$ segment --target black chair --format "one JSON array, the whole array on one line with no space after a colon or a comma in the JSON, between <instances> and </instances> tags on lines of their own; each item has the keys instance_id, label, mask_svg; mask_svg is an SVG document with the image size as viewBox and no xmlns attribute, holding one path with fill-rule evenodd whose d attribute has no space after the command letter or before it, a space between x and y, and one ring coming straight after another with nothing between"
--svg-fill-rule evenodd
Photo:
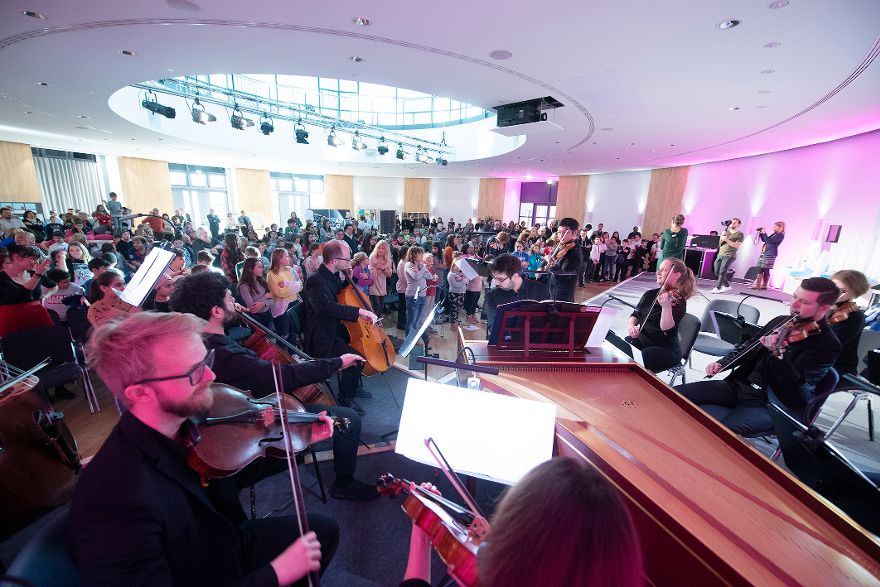
<instances>
[{"instance_id":1,"label":"black chair","mask_svg":"<svg viewBox=\"0 0 880 587\"><path fill-rule=\"evenodd\" d=\"M46 394L48 389L57 387L70 382L77 382L81 384L92 414L101 410L88 371L88 366L85 362L85 355L80 344L72 342L68 329L61 326L54 325L34 328L8 334L0 340L0 350L5 361L22 369L29 369L48 356L52 362L38 373L39 383L35 388L38 392Z\"/></svg>"},{"instance_id":2,"label":"black chair","mask_svg":"<svg viewBox=\"0 0 880 587\"><path fill-rule=\"evenodd\" d=\"M81 576L73 561L69 547L69 511L66 506L61 512L54 514L52 519L36 533L20 552L7 571L8 576L25 581L39 587L77 587L82 584ZM7 586L13 583L2 583Z\"/></svg>"},{"instance_id":3,"label":"black chair","mask_svg":"<svg viewBox=\"0 0 880 587\"><path fill-rule=\"evenodd\" d=\"M678 329L678 335L680 347L682 351L682 359L680 364L667 370L672 374L668 384L673 387L677 378L681 375L682 383L686 383L686 366L689 362L690 355L701 328L701 323L698 318L690 314L685 314L680 323Z\"/></svg>"},{"instance_id":4,"label":"black chair","mask_svg":"<svg viewBox=\"0 0 880 587\"><path fill-rule=\"evenodd\" d=\"M757 323L760 317L760 312L756 307L731 300L711 300L704 311L701 321L701 331L698 335L693 350L714 356L721 357L733 350L740 340L724 340L718 327L717 320L714 315L715 312L723 312L736 316L742 316L747 322Z\"/></svg>"}]
</instances>

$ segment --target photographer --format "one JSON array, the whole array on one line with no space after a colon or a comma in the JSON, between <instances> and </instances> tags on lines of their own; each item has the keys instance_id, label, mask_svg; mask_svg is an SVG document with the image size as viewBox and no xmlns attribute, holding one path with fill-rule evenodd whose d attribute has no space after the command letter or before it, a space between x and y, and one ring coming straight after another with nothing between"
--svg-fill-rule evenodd
<instances>
[{"instance_id":1,"label":"photographer","mask_svg":"<svg viewBox=\"0 0 880 587\"><path fill-rule=\"evenodd\" d=\"M727 272L730 265L736 257L736 252L742 244L744 239L743 234L739 229L742 220L734 218L722 223L726 227L720 238L719 245L719 250L714 263L714 271L717 277L716 286L709 293L723 293L729 291L731 288L727 278Z\"/></svg>"},{"instance_id":2,"label":"photographer","mask_svg":"<svg viewBox=\"0 0 880 587\"><path fill-rule=\"evenodd\" d=\"M769 283L770 271L774 266L776 258L778 254L778 246L784 240L785 234L785 223L781 221L777 221L774 225L774 229L773 233L768 235L763 227L757 229L758 237L764 244L757 265L762 272L756 277L755 283L750 286L751 289L760 290L766 290Z\"/></svg>"}]
</instances>

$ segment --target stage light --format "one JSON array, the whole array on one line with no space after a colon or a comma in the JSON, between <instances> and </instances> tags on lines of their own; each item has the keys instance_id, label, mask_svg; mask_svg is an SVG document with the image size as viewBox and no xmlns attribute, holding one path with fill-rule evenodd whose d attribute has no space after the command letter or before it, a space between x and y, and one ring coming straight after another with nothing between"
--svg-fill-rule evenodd
<instances>
[{"instance_id":1,"label":"stage light","mask_svg":"<svg viewBox=\"0 0 880 587\"><path fill-rule=\"evenodd\" d=\"M428 162L430 158L428 156L421 147L418 147L417 154L416 152L415 159L420 162L426 163Z\"/></svg>"},{"instance_id":2,"label":"stage light","mask_svg":"<svg viewBox=\"0 0 880 587\"><path fill-rule=\"evenodd\" d=\"M335 127L333 127L327 137L327 142L328 146L337 147L343 143L343 139L336 136L335 131Z\"/></svg>"},{"instance_id":3,"label":"stage light","mask_svg":"<svg viewBox=\"0 0 880 587\"><path fill-rule=\"evenodd\" d=\"M359 131L356 131L353 137L352 142L352 149L358 151L366 149L367 145L361 139L359 135Z\"/></svg>"},{"instance_id":4,"label":"stage light","mask_svg":"<svg viewBox=\"0 0 880 587\"><path fill-rule=\"evenodd\" d=\"M155 94L154 95L151 91L142 102L141 106L154 114L158 114L170 119L174 119L176 116L176 110L172 107L162 105L157 102Z\"/></svg>"},{"instance_id":5,"label":"stage light","mask_svg":"<svg viewBox=\"0 0 880 587\"><path fill-rule=\"evenodd\" d=\"M444 167L448 165L448 161L438 154L438 155L435 160L437 164Z\"/></svg>"},{"instance_id":6,"label":"stage light","mask_svg":"<svg viewBox=\"0 0 880 587\"><path fill-rule=\"evenodd\" d=\"M388 153L389 149L385 143L385 140L383 136L381 139L380 137L380 143L378 147L377 146L377 151L379 155L384 155Z\"/></svg>"},{"instance_id":7,"label":"stage light","mask_svg":"<svg viewBox=\"0 0 880 587\"><path fill-rule=\"evenodd\" d=\"M294 127L296 140L297 144L309 144L308 140L309 134L306 130L302 123L301 118Z\"/></svg>"},{"instance_id":8,"label":"stage light","mask_svg":"<svg viewBox=\"0 0 880 587\"><path fill-rule=\"evenodd\" d=\"M398 149L396 153L396 158L402 160L404 160L405 156L405 153L403 149L402 144L398 144Z\"/></svg>"},{"instance_id":9,"label":"stage light","mask_svg":"<svg viewBox=\"0 0 880 587\"><path fill-rule=\"evenodd\" d=\"M191 109L191 113L193 122L204 125L209 122L214 122L217 120L215 115L208 113L197 98Z\"/></svg>"},{"instance_id":10,"label":"stage light","mask_svg":"<svg viewBox=\"0 0 880 587\"><path fill-rule=\"evenodd\" d=\"M242 112L236 107L230 117L230 123L232 127L239 130L243 130L247 127L253 127L254 125L253 120L244 117Z\"/></svg>"},{"instance_id":11,"label":"stage light","mask_svg":"<svg viewBox=\"0 0 880 587\"><path fill-rule=\"evenodd\" d=\"M271 134L274 130L274 125L272 119L267 116L264 112L261 120L260 129L263 134L267 136Z\"/></svg>"}]
</instances>

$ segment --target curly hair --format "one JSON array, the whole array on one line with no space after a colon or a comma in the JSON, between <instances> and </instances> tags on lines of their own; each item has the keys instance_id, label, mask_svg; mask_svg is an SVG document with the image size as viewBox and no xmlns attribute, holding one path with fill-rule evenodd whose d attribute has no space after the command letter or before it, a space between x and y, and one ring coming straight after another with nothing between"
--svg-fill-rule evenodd
<instances>
[{"instance_id":1,"label":"curly hair","mask_svg":"<svg viewBox=\"0 0 880 587\"><path fill-rule=\"evenodd\" d=\"M511 254L506 253L498 256L493 259L489 268L490 274L502 274L509 278L519 273L522 269L521 260L517 257Z\"/></svg>"},{"instance_id":2,"label":"curly hair","mask_svg":"<svg viewBox=\"0 0 880 587\"><path fill-rule=\"evenodd\" d=\"M211 316L211 310L215 307L225 307L225 299L229 284L228 280L219 273L208 271L186 276L177 282L169 301L172 311L191 314L208 321Z\"/></svg>"}]
</instances>

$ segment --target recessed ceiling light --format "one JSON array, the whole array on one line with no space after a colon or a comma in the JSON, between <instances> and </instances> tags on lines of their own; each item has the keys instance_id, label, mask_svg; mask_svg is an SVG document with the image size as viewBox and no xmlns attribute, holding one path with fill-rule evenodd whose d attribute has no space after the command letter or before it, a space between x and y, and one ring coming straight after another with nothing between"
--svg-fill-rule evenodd
<instances>
[{"instance_id":1,"label":"recessed ceiling light","mask_svg":"<svg viewBox=\"0 0 880 587\"><path fill-rule=\"evenodd\" d=\"M756 93L763 94L767 94L771 93L771 90L768 90L764 89L766 90L761 90Z\"/></svg>"},{"instance_id":2,"label":"recessed ceiling light","mask_svg":"<svg viewBox=\"0 0 880 587\"><path fill-rule=\"evenodd\" d=\"M790 4L790 0L775 0L768 5L768 9L779 9L787 6Z\"/></svg>"},{"instance_id":3,"label":"recessed ceiling light","mask_svg":"<svg viewBox=\"0 0 880 587\"><path fill-rule=\"evenodd\" d=\"M635 142L633 142L629 144L631 145L629 146L634 146L638 143Z\"/></svg>"},{"instance_id":4,"label":"recessed ceiling light","mask_svg":"<svg viewBox=\"0 0 880 587\"><path fill-rule=\"evenodd\" d=\"M621 158L620 157L616 157L616 160L620 160Z\"/></svg>"},{"instance_id":5,"label":"recessed ceiling light","mask_svg":"<svg viewBox=\"0 0 880 587\"><path fill-rule=\"evenodd\" d=\"M134 51L130 50L121 50L120 53L124 55L129 57L133 57L137 55L136 54Z\"/></svg>"},{"instance_id":6,"label":"recessed ceiling light","mask_svg":"<svg viewBox=\"0 0 880 587\"><path fill-rule=\"evenodd\" d=\"M44 87L48 87L50 84L46 82L37 82L37 85Z\"/></svg>"},{"instance_id":7,"label":"recessed ceiling light","mask_svg":"<svg viewBox=\"0 0 880 587\"><path fill-rule=\"evenodd\" d=\"M23 9L22 14L29 17L41 20L46 20L45 16L39 13L29 10L24 10Z\"/></svg>"},{"instance_id":8,"label":"recessed ceiling light","mask_svg":"<svg viewBox=\"0 0 880 587\"><path fill-rule=\"evenodd\" d=\"M76 126L75 128L82 130L88 130L88 127L86 126Z\"/></svg>"},{"instance_id":9,"label":"recessed ceiling light","mask_svg":"<svg viewBox=\"0 0 880 587\"><path fill-rule=\"evenodd\" d=\"M670 147L674 147L677 145L673 144L669 144L668 146Z\"/></svg>"},{"instance_id":10,"label":"recessed ceiling light","mask_svg":"<svg viewBox=\"0 0 880 587\"><path fill-rule=\"evenodd\" d=\"M765 109L768 107L765 105L759 105L755 107L758 109Z\"/></svg>"},{"instance_id":11,"label":"recessed ceiling light","mask_svg":"<svg viewBox=\"0 0 880 587\"><path fill-rule=\"evenodd\" d=\"M90 118L86 115L78 115L78 118L81 119L87 119Z\"/></svg>"},{"instance_id":12,"label":"recessed ceiling light","mask_svg":"<svg viewBox=\"0 0 880 587\"><path fill-rule=\"evenodd\" d=\"M372 24L370 19L366 17L355 17L352 22L357 26L362 27L366 27Z\"/></svg>"},{"instance_id":13,"label":"recessed ceiling light","mask_svg":"<svg viewBox=\"0 0 880 587\"><path fill-rule=\"evenodd\" d=\"M508 50L501 49L497 49L492 51L489 55L492 59L499 60L505 60L509 59L514 55Z\"/></svg>"},{"instance_id":14,"label":"recessed ceiling light","mask_svg":"<svg viewBox=\"0 0 880 587\"><path fill-rule=\"evenodd\" d=\"M351 56L350 59L353 62L358 63L362 63L366 61L367 60L363 57L359 56Z\"/></svg>"},{"instance_id":15,"label":"recessed ceiling light","mask_svg":"<svg viewBox=\"0 0 880 587\"><path fill-rule=\"evenodd\" d=\"M29 115L33 114L33 112L31 111L25 111L24 114Z\"/></svg>"},{"instance_id":16,"label":"recessed ceiling light","mask_svg":"<svg viewBox=\"0 0 880 587\"><path fill-rule=\"evenodd\" d=\"M600 130L605 131L612 131L615 129L612 127L605 127L600 129Z\"/></svg>"},{"instance_id":17,"label":"recessed ceiling light","mask_svg":"<svg viewBox=\"0 0 880 587\"><path fill-rule=\"evenodd\" d=\"M767 75L775 73L775 70L771 69L766 69L759 72L762 74Z\"/></svg>"},{"instance_id":18,"label":"recessed ceiling light","mask_svg":"<svg viewBox=\"0 0 880 587\"><path fill-rule=\"evenodd\" d=\"M741 108L737 106L733 106L728 108L729 111L735 111L740 109Z\"/></svg>"},{"instance_id":19,"label":"recessed ceiling light","mask_svg":"<svg viewBox=\"0 0 880 587\"><path fill-rule=\"evenodd\" d=\"M772 41L774 42L769 42L765 44L764 43L764 48L775 48L781 46L781 42Z\"/></svg>"},{"instance_id":20,"label":"recessed ceiling light","mask_svg":"<svg viewBox=\"0 0 880 587\"><path fill-rule=\"evenodd\" d=\"M733 28L741 24L741 20L732 19L728 19L730 20L726 20L719 22L715 27L722 30Z\"/></svg>"},{"instance_id":21,"label":"recessed ceiling light","mask_svg":"<svg viewBox=\"0 0 880 587\"><path fill-rule=\"evenodd\" d=\"M188 11L192 12L196 12L200 10L200 6L188 0L166 0L166 2L170 7Z\"/></svg>"}]
</instances>

